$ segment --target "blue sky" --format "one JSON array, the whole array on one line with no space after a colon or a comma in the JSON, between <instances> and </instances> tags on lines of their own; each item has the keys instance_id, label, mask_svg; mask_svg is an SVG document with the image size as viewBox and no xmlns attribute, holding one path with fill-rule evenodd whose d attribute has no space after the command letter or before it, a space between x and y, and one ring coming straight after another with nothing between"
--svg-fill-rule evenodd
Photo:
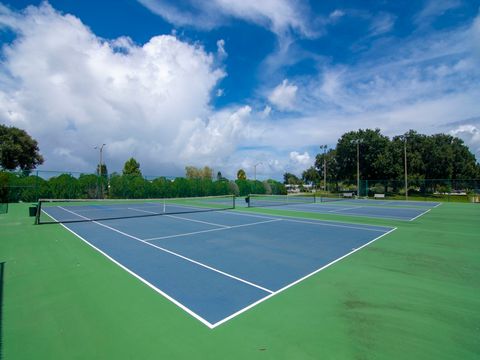
<instances>
[{"instance_id":1,"label":"blue sky","mask_svg":"<svg viewBox=\"0 0 480 360\"><path fill-rule=\"evenodd\" d=\"M105 142L105 160L110 171L121 169L125 160L133 155L140 162L144 173L151 175L182 175L185 165L210 166L231 177L242 167L251 177L256 163L258 178L280 178L285 171L299 173L312 164L321 143L333 147L341 133L362 128L379 128L388 136L400 134L412 128L427 134L444 132L461 137L480 160L480 1L451 0L397 1L360 1L214 0L207 2L198 0L38 1L15 0L0 2L0 40L2 44L0 71L0 122L25 129L37 139L46 161L41 168L47 170L93 171L98 157L94 146Z\"/></svg>"}]
</instances>

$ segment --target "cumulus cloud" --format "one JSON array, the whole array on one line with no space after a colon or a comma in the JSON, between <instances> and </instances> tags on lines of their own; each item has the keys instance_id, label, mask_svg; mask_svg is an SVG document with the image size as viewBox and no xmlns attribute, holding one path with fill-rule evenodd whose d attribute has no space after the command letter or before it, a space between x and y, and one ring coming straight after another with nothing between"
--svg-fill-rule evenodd
<instances>
[{"instance_id":1,"label":"cumulus cloud","mask_svg":"<svg viewBox=\"0 0 480 360\"><path fill-rule=\"evenodd\" d=\"M298 152L294 151L292 152L290 152L289 156L291 161L296 164L307 165L308 165L311 163L311 159L309 154L307 153L309 152L305 152L302 154Z\"/></svg>"},{"instance_id":2,"label":"cumulus cloud","mask_svg":"<svg viewBox=\"0 0 480 360\"><path fill-rule=\"evenodd\" d=\"M105 156L112 169L119 169L129 156L136 156L146 171L156 174L161 173L161 164L206 164L210 161L229 155L242 133L242 123L252 111L248 108L232 109L213 114L209 104L216 85L224 75L223 70L215 67L215 56L204 51L202 47L182 42L172 36L155 36L143 45L135 45L128 37L109 41L99 38L76 17L59 13L46 3L38 7L30 7L21 13L13 13L4 7L0 8L0 24L15 32L16 40L3 48L0 82L0 122L24 128L39 140L41 150L47 160L44 166L48 168L91 171L97 155L93 145L106 143Z\"/></svg>"},{"instance_id":3,"label":"cumulus cloud","mask_svg":"<svg viewBox=\"0 0 480 360\"><path fill-rule=\"evenodd\" d=\"M294 110L295 100L298 88L296 85L290 85L286 78L282 83L275 87L268 97L268 100L274 105L281 110Z\"/></svg>"},{"instance_id":4,"label":"cumulus cloud","mask_svg":"<svg viewBox=\"0 0 480 360\"><path fill-rule=\"evenodd\" d=\"M465 124L459 125L448 132L452 135L458 137L464 140L465 144L470 147L470 148L475 154L478 162L480 159L480 118L477 118L477 121L469 121Z\"/></svg>"}]
</instances>

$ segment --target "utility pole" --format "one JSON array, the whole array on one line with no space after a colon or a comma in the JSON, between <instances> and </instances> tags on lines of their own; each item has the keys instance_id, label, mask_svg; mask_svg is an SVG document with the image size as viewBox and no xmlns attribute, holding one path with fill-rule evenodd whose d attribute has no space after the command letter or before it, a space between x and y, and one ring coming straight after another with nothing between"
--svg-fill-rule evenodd
<instances>
[{"instance_id":1,"label":"utility pole","mask_svg":"<svg viewBox=\"0 0 480 360\"><path fill-rule=\"evenodd\" d=\"M327 192L326 179L326 153L327 145L320 145L320 149L323 149L324 152L322 153L324 154L323 161L323 173L324 177L323 182L323 188L325 193Z\"/></svg>"},{"instance_id":2,"label":"utility pole","mask_svg":"<svg viewBox=\"0 0 480 360\"><path fill-rule=\"evenodd\" d=\"M405 200L408 200L408 182L407 165L407 151L406 147L407 143L407 136L404 136L404 164L405 186Z\"/></svg>"},{"instance_id":3,"label":"utility pole","mask_svg":"<svg viewBox=\"0 0 480 360\"><path fill-rule=\"evenodd\" d=\"M106 144L102 144L101 146L95 146L95 149L99 149L99 165L98 172L100 185L100 189L99 193L102 198L103 198L103 193L102 174L103 156L103 149Z\"/></svg>"},{"instance_id":4,"label":"utility pole","mask_svg":"<svg viewBox=\"0 0 480 360\"><path fill-rule=\"evenodd\" d=\"M359 158L359 146L360 142L358 140L357 143L357 197L361 196L360 195L360 175Z\"/></svg>"},{"instance_id":5,"label":"utility pole","mask_svg":"<svg viewBox=\"0 0 480 360\"><path fill-rule=\"evenodd\" d=\"M357 197L360 197L360 168L359 163L360 155L359 144L363 142L362 139L354 139L356 140L352 140L351 143L355 143L356 144L357 156Z\"/></svg>"}]
</instances>

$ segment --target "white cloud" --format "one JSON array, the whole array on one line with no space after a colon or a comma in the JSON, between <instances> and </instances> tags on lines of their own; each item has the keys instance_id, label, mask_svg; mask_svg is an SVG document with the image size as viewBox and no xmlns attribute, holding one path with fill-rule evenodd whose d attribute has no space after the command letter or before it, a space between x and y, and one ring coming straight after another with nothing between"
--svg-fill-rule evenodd
<instances>
[{"instance_id":1,"label":"white cloud","mask_svg":"<svg viewBox=\"0 0 480 360\"><path fill-rule=\"evenodd\" d=\"M335 21L344 16L345 14L345 12L343 10L337 9L335 10L329 14L329 19L333 21Z\"/></svg>"},{"instance_id":2,"label":"white cloud","mask_svg":"<svg viewBox=\"0 0 480 360\"><path fill-rule=\"evenodd\" d=\"M295 101L298 88L296 85L290 85L286 78L282 83L275 87L268 97L268 99L270 102L281 110L293 110L295 106Z\"/></svg>"},{"instance_id":3,"label":"white cloud","mask_svg":"<svg viewBox=\"0 0 480 360\"><path fill-rule=\"evenodd\" d=\"M372 19L372 22L370 28L370 35L373 36L381 35L391 31L393 29L396 19L396 17L391 14L387 13L380 13Z\"/></svg>"},{"instance_id":4,"label":"white cloud","mask_svg":"<svg viewBox=\"0 0 480 360\"><path fill-rule=\"evenodd\" d=\"M223 0L201 1L191 0L184 2L183 7L181 10L175 1L154 0L137 0L154 13L161 16L166 20L171 23L178 26L189 26L204 29L211 29L224 24L230 18L235 18L250 22L266 28L280 36L292 31L308 37L316 36L317 34L309 24L308 19L307 3L303 1L292 2L287 0L266 0L262 1L252 0L245 0L241 1L233 0Z\"/></svg>"},{"instance_id":5,"label":"white cloud","mask_svg":"<svg viewBox=\"0 0 480 360\"><path fill-rule=\"evenodd\" d=\"M451 130L450 133L452 135L463 139L466 144L471 148L476 155L478 161L480 161L480 121L478 125L470 124L460 125L454 129Z\"/></svg>"},{"instance_id":6,"label":"white cloud","mask_svg":"<svg viewBox=\"0 0 480 360\"><path fill-rule=\"evenodd\" d=\"M223 71L215 67L214 56L205 52L200 46L184 43L171 36L156 36L141 47L126 38L107 41L97 37L75 17L58 13L47 4L31 7L22 13L12 13L4 8L0 9L0 25L10 27L17 35L17 40L4 48L0 76L0 122L24 128L36 138L46 159L44 168L92 171L98 154L92 146L106 142L105 157L111 170L121 168L123 162L131 156L137 157L146 173L160 174L165 163L176 163L181 169L186 164L204 165L215 159L219 161L233 151L242 133L242 124L251 112L249 108L232 109L213 114L209 105L215 86L224 75Z\"/></svg>"},{"instance_id":7,"label":"white cloud","mask_svg":"<svg viewBox=\"0 0 480 360\"><path fill-rule=\"evenodd\" d=\"M217 44L217 54L220 59L225 59L228 55L225 49L225 42L223 39L219 39L221 40L218 40L216 44Z\"/></svg>"},{"instance_id":8,"label":"white cloud","mask_svg":"<svg viewBox=\"0 0 480 360\"><path fill-rule=\"evenodd\" d=\"M435 18L441 16L449 10L457 8L462 4L461 0L427 0L426 4L422 10L415 16L414 21L417 25L423 27L430 24Z\"/></svg>"},{"instance_id":9,"label":"white cloud","mask_svg":"<svg viewBox=\"0 0 480 360\"><path fill-rule=\"evenodd\" d=\"M311 159L309 154L307 153L309 152L305 152L302 154L298 152L294 151L289 153L290 161L296 164L307 165L311 163Z\"/></svg>"}]
</instances>

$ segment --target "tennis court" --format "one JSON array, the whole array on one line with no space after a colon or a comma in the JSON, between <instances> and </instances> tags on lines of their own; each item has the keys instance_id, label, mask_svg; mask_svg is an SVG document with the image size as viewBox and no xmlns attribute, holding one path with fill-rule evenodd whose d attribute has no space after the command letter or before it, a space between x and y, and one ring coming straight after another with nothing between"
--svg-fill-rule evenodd
<instances>
[{"instance_id":1,"label":"tennis court","mask_svg":"<svg viewBox=\"0 0 480 360\"><path fill-rule=\"evenodd\" d=\"M440 203L436 202L406 201L386 200L358 199L326 198L316 198L311 196L279 195L250 195L248 207L264 207L275 206L276 209L301 212L307 212L323 214L333 214L349 216L355 216L403 221L412 221L427 213L432 209L440 205Z\"/></svg>"},{"instance_id":2,"label":"tennis court","mask_svg":"<svg viewBox=\"0 0 480 360\"><path fill-rule=\"evenodd\" d=\"M165 203L149 202L69 203L65 201L60 204L53 203L43 208L42 215L63 223L64 227L121 267L209 327L213 328L283 291L385 235L396 228L314 220L308 220L244 213L236 211L211 211L219 208L193 205L189 202L171 204L169 214ZM221 199L211 199L213 204L229 204Z\"/></svg>"}]
</instances>

